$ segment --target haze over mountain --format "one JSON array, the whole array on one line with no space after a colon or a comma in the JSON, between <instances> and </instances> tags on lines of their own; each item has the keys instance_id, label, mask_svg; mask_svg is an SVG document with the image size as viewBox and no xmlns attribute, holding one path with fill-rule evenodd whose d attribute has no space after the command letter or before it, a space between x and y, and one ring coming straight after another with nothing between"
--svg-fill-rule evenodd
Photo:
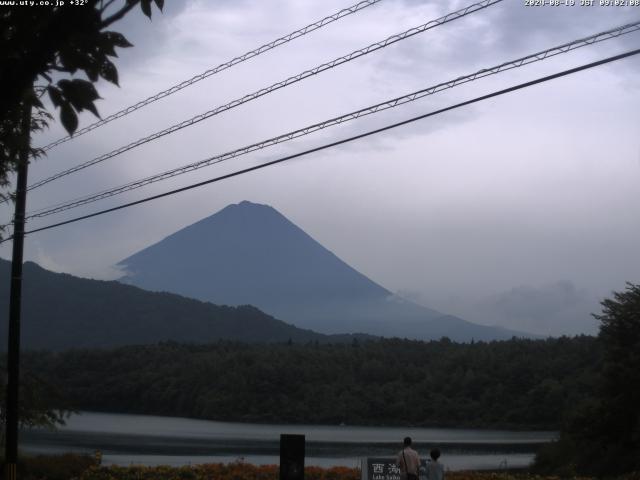
<instances>
[{"instance_id":1,"label":"haze over mountain","mask_svg":"<svg viewBox=\"0 0 640 480\"><path fill-rule=\"evenodd\" d=\"M21 326L22 346L28 349L62 350L72 348L99 348L157 343L163 341L205 343L220 340L231 340L251 343L274 342L286 342L290 339L296 342L352 342L352 336L328 336L294 327L272 317L251 306L230 307L214 305L172 294L151 292L117 282L91 280L48 271L31 262L24 263L23 310ZM0 283L0 311L8 313L9 284L5 281ZM7 316L3 314L0 329L0 351L6 348ZM10 262L0 259L0 278L9 279Z\"/></svg>"},{"instance_id":2,"label":"haze over mountain","mask_svg":"<svg viewBox=\"0 0 640 480\"><path fill-rule=\"evenodd\" d=\"M503 339L528 335L496 327L481 326L401 299L349 266L270 206L244 202L230 205L213 215L183 229L121 261L118 266L127 272L121 281L152 291L165 291L218 304L236 305L251 304L276 317L300 327L328 334L362 332L375 335L427 339L438 339L445 336L458 341Z\"/></svg>"}]
</instances>

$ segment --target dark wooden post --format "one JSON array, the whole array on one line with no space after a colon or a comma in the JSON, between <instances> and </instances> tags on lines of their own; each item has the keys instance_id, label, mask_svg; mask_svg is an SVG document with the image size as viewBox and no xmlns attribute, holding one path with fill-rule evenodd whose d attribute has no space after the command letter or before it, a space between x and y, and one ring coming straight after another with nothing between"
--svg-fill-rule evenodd
<instances>
[{"instance_id":1,"label":"dark wooden post","mask_svg":"<svg viewBox=\"0 0 640 480\"><path fill-rule=\"evenodd\" d=\"M305 436L301 435L281 434L280 439L280 459L279 480L304 480Z\"/></svg>"},{"instance_id":2,"label":"dark wooden post","mask_svg":"<svg viewBox=\"0 0 640 480\"><path fill-rule=\"evenodd\" d=\"M17 172L15 210L13 222L13 242L10 293L7 367L8 381L7 385L6 406L5 460L6 464L6 480L16 480L16 473L18 450L20 349L20 331L24 234L28 167L30 143L31 111L31 105L26 105L22 123L21 134L26 137L26 143L20 154Z\"/></svg>"}]
</instances>

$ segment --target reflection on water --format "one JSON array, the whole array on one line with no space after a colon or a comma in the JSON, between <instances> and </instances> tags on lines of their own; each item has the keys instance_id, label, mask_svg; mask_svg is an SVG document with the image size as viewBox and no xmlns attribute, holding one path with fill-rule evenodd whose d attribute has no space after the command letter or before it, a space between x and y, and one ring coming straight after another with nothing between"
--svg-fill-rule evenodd
<instances>
[{"instance_id":1,"label":"reflection on water","mask_svg":"<svg viewBox=\"0 0 640 480\"><path fill-rule=\"evenodd\" d=\"M216 439L238 439L271 440L278 439L281 433L305 434L308 441L368 442L389 442L396 443L409 434L417 442L446 443L524 443L547 442L554 436L553 432L544 432L462 429L340 426L312 425L289 425L219 422L184 418L83 412L68 419L66 425L60 430L102 433L125 433L141 435L183 437L196 437Z\"/></svg>"},{"instance_id":2,"label":"reflection on water","mask_svg":"<svg viewBox=\"0 0 640 480\"><path fill-rule=\"evenodd\" d=\"M526 467L531 461L537 446L552 439L554 432L521 432L489 430L299 425L273 425L220 422L168 417L95 413L84 412L71 417L65 426L54 432L37 429L25 431L21 433L21 449L32 453L91 452L97 449L102 450L104 464L183 465L205 463L227 463L240 459L255 464L278 464L279 434L286 433L306 435L307 465L330 466L359 466L361 457L394 454L404 436L412 436L418 450L426 452L433 444L443 448L443 460L449 469L490 469L502 467Z\"/></svg>"}]
</instances>

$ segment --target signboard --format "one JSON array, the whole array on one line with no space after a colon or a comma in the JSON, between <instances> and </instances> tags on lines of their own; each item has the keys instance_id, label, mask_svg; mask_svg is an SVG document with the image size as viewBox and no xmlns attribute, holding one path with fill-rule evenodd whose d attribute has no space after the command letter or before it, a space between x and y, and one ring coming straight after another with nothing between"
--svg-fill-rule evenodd
<instances>
[{"instance_id":1,"label":"signboard","mask_svg":"<svg viewBox=\"0 0 640 480\"><path fill-rule=\"evenodd\" d=\"M400 469L396 463L397 459L396 457L368 457L362 461L362 466L361 470L362 474L361 480L401 480ZM426 463L426 459L421 459L420 476L419 474L420 480L425 480Z\"/></svg>"}]
</instances>

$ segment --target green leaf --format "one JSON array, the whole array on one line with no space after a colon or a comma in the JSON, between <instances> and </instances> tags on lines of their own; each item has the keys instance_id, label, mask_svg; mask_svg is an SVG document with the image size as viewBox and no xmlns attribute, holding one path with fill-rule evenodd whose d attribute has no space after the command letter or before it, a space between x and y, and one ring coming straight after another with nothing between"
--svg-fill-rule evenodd
<instances>
[{"instance_id":1,"label":"green leaf","mask_svg":"<svg viewBox=\"0 0 640 480\"><path fill-rule=\"evenodd\" d=\"M77 115L70 103L66 102L61 105L60 119L64 128L66 129L69 135L73 135L78 125L78 120Z\"/></svg>"},{"instance_id":2,"label":"green leaf","mask_svg":"<svg viewBox=\"0 0 640 480\"><path fill-rule=\"evenodd\" d=\"M164 6L164 0L154 0L156 4L156 5L160 11L162 11Z\"/></svg>"},{"instance_id":3,"label":"green leaf","mask_svg":"<svg viewBox=\"0 0 640 480\"><path fill-rule=\"evenodd\" d=\"M106 80L119 86L118 79L118 73L116 68L114 64L108 60L104 60L100 68L100 75Z\"/></svg>"},{"instance_id":4,"label":"green leaf","mask_svg":"<svg viewBox=\"0 0 640 480\"><path fill-rule=\"evenodd\" d=\"M115 45L111 42L106 34L108 32L102 32L100 35L100 47L99 47L104 55L107 56L117 57L118 56L115 50Z\"/></svg>"},{"instance_id":5,"label":"green leaf","mask_svg":"<svg viewBox=\"0 0 640 480\"><path fill-rule=\"evenodd\" d=\"M92 83L88 81L80 79L75 79L73 80L62 80L58 82L64 96L72 105L76 111L80 112L86 109L92 112L95 116L99 117L99 114L95 106L94 101L100 97L97 91Z\"/></svg>"},{"instance_id":6,"label":"green leaf","mask_svg":"<svg viewBox=\"0 0 640 480\"><path fill-rule=\"evenodd\" d=\"M96 117L101 118L96 106L95 106L94 102L88 102L85 106L85 108L93 113Z\"/></svg>"},{"instance_id":7,"label":"green leaf","mask_svg":"<svg viewBox=\"0 0 640 480\"><path fill-rule=\"evenodd\" d=\"M61 49L59 53L59 59L61 64L63 68L67 69L72 74L76 72L78 68L78 58L77 53L72 50L74 49Z\"/></svg>"},{"instance_id":8,"label":"green leaf","mask_svg":"<svg viewBox=\"0 0 640 480\"><path fill-rule=\"evenodd\" d=\"M63 80L58 81L57 85L64 95L64 91L69 88L70 88L71 80L65 79L61 79Z\"/></svg>"},{"instance_id":9,"label":"green leaf","mask_svg":"<svg viewBox=\"0 0 640 480\"><path fill-rule=\"evenodd\" d=\"M94 65L89 65L84 68L85 73L89 79L93 82L99 81L98 80L99 76L99 69Z\"/></svg>"},{"instance_id":10,"label":"green leaf","mask_svg":"<svg viewBox=\"0 0 640 480\"><path fill-rule=\"evenodd\" d=\"M54 86L47 86L47 91L52 102L55 108L56 107L62 106L61 105L63 101L62 96L60 89Z\"/></svg>"},{"instance_id":11,"label":"green leaf","mask_svg":"<svg viewBox=\"0 0 640 480\"><path fill-rule=\"evenodd\" d=\"M103 38L107 41L111 43L114 47L127 48L134 46L123 35L117 32L108 31L102 33Z\"/></svg>"},{"instance_id":12,"label":"green leaf","mask_svg":"<svg viewBox=\"0 0 640 480\"><path fill-rule=\"evenodd\" d=\"M149 18L151 18L152 13L151 8L151 1L153 0L141 0L141 8L144 14Z\"/></svg>"},{"instance_id":13,"label":"green leaf","mask_svg":"<svg viewBox=\"0 0 640 480\"><path fill-rule=\"evenodd\" d=\"M93 101L100 98L100 97L92 82L80 79L75 79L71 81L71 88L80 95L84 98L88 99L89 101Z\"/></svg>"}]
</instances>

